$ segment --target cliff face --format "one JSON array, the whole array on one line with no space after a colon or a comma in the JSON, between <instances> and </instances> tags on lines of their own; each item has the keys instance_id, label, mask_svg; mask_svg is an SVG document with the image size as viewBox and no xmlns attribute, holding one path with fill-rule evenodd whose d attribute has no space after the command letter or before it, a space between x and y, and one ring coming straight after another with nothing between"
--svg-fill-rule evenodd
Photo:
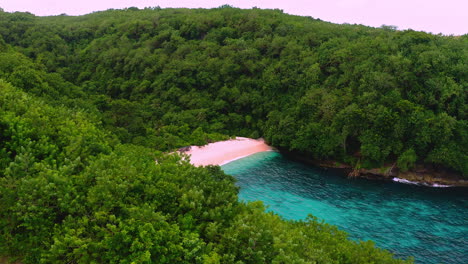
<instances>
[{"instance_id":1,"label":"cliff face","mask_svg":"<svg viewBox=\"0 0 468 264\"><path fill-rule=\"evenodd\" d=\"M298 161L317 166L328 168L342 169L348 177L353 178L360 177L375 180L384 180L391 181L398 177L397 181L403 182L407 182L429 186L443 186L464 187L468 187L468 180L458 173L443 169L430 168L419 165L412 169L404 172L400 170L397 166L391 164L382 168L364 169L365 168L356 169L349 165L330 160L321 161L312 159L297 153L281 150L284 155Z\"/></svg>"}]
</instances>

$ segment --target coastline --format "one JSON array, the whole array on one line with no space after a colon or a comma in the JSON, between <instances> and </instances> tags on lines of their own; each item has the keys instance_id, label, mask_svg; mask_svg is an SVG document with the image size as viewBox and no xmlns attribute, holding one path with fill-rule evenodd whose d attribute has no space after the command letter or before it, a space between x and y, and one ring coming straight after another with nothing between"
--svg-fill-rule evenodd
<instances>
[{"instance_id":1,"label":"coastline","mask_svg":"<svg viewBox=\"0 0 468 264\"><path fill-rule=\"evenodd\" d=\"M179 149L179 152L190 156L190 163L196 166L218 165L220 166L228 163L251 155L257 153L265 151L271 151L275 150L262 139L253 139L242 137L237 137L233 139L211 143L203 146L192 146Z\"/></svg>"},{"instance_id":2,"label":"coastline","mask_svg":"<svg viewBox=\"0 0 468 264\"><path fill-rule=\"evenodd\" d=\"M410 184L431 187L468 187L468 179L463 178L460 174L444 170L439 170L428 168L420 165L410 170L404 172L399 170L398 167L390 165L382 168L365 169L363 168L356 170L350 165L337 162L333 160L327 160L323 161L315 160L299 153L289 151L282 149L278 150L286 157L307 164L324 168L336 169L341 171L350 178L364 178L372 180L378 180L398 182L404 184Z\"/></svg>"},{"instance_id":3,"label":"coastline","mask_svg":"<svg viewBox=\"0 0 468 264\"><path fill-rule=\"evenodd\" d=\"M333 160L327 160L323 161L315 160L299 153L289 151L279 148L279 151L287 158L307 164L324 168L336 169L342 172L350 178L364 178L372 180L389 181L397 182L403 184L410 184L431 187L468 187L468 180L456 173L443 170L439 170L418 166L408 171L402 172L396 166L391 165L381 168L366 169L362 168L358 170L354 169L351 165L337 162ZM272 151L277 150L270 146L262 139L254 139L242 137L237 137L233 139L211 143L203 146L190 146L179 149L178 152L186 154L190 156L190 163L196 166L200 166L217 165L221 166L233 161L264 151Z\"/></svg>"}]
</instances>

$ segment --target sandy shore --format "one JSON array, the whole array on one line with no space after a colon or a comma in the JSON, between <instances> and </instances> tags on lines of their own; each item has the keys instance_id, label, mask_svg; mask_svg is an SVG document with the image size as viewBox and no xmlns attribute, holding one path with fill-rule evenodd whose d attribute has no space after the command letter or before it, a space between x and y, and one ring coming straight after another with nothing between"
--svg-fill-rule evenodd
<instances>
[{"instance_id":1,"label":"sandy shore","mask_svg":"<svg viewBox=\"0 0 468 264\"><path fill-rule=\"evenodd\" d=\"M191 156L190 161L194 166L218 165L222 165L234 160L254 154L260 152L274 150L261 139L254 139L239 137L235 139L211 143L207 145L199 147L197 146L193 146L187 151L182 152Z\"/></svg>"}]
</instances>

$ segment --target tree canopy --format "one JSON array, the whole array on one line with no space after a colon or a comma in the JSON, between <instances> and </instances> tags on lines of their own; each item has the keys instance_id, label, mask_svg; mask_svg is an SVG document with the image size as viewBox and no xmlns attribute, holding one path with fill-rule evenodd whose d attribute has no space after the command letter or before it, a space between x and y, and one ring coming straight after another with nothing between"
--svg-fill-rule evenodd
<instances>
[{"instance_id":1,"label":"tree canopy","mask_svg":"<svg viewBox=\"0 0 468 264\"><path fill-rule=\"evenodd\" d=\"M396 162L403 170L417 163L449 168L468 175L467 103L467 35L457 37L434 35L410 30L398 31L390 27L374 28L356 25L336 25L308 17L286 15L280 10L243 10L226 6L214 9L163 9L159 8L112 10L76 17L70 16L36 17L28 13L1 13L0 34L4 41L24 56L2 58L2 72L7 75L6 80L20 88L29 87L37 95L46 95L56 100L71 99L70 105L81 99L80 107L96 110L106 129L117 135L121 141L163 150L222 139L227 135L263 137L274 146L304 153L316 159L330 159L353 164L359 158L364 166L370 168ZM35 63L34 67L22 61L27 57Z\"/></svg>"},{"instance_id":2,"label":"tree canopy","mask_svg":"<svg viewBox=\"0 0 468 264\"><path fill-rule=\"evenodd\" d=\"M262 204L238 202L234 179L215 167L195 168L176 156L162 153L186 145L200 145L232 136L263 137L275 147L298 152L318 160L333 160L372 168L395 162L401 170L408 170L417 164L446 168L468 176L467 65L468 37L434 35L410 30L398 31L390 27L374 28L357 25L337 25L311 18L287 15L280 10L243 10L223 5L214 9L162 9L158 8L111 10L80 16L37 17L28 13L0 13L0 255L18 258L25 263L288 263L403 263L369 242L352 242L340 231L313 218L300 222L286 221L266 211Z\"/></svg>"},{"instance_id":3,"label":"tree canopy","mask_svg":"<svg viewBox=\"0 0 468 264\"><path fill-rule=\"evenodd\" d=\"M82 110L50 105L44 101L26 93L2 80L0 86L0 256L8 256L12 260L19 259L23 263L375 263L404 263L385 251L375 248L372 242L352 242L344 232L311 218L304 221L286 221L272 213L267 213L261 202L239 203L234 178L223 173L219 166L195 167L177 155L168 155L150 148L121 143Z\"/></svg>"}]
</instances>

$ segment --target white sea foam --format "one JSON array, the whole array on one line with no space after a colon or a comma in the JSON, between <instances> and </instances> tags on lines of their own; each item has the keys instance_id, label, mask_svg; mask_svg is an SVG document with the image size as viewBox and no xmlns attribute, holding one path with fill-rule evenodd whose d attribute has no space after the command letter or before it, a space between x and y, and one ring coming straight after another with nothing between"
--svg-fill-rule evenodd
<instances>
[{"instance_id":1,"label":"white sea foam","mask_svg":"<svg viewBox=\"0 0 468 264\"><path fill-rule=\"evenodd\" d=\"M434 187L438 187L442 188L449 187L453 187L450 185L444 185L435 183L431 186Z\"/></svg>"},{"instance_id":2,"label":"white sea foam","mask_svg":"<svg viewBox=\"0 0 468 264\"><path fill-rule=\"evenodd\" d=\"M403 184L421 185L431 187L445 188L446 187L453 187L450 185L446 185L434 183L434 184L423 183L410 181L408 180L395 177L392 179L394 182L405 183Z\"/></svg>"},{"instance_id":3,"label":"white sea foam","mask_svg":"<svg viewBox=\"0 0 468 264\"><path fill-rule=\"evenodd\" d=\"M393 179L394 182L398 182L408 184L419 185L419 183L417 182L413 182L408 180L395 177Z\"/></svg>"}]
</instances>

